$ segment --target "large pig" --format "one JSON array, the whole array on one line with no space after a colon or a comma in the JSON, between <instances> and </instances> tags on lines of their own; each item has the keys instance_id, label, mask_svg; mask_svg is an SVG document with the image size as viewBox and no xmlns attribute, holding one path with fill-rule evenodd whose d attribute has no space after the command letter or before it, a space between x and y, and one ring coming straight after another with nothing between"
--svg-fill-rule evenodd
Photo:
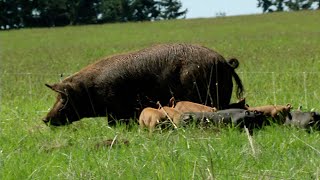
<instances>
[{"instance_id":1,"label":"large pig","mask_svg":"<svg viewBox=\"0 0 320 180\"><path fill-rule=\"evenodd\" d=\"M234 78L237 85L236 94L238 98L242 98L243 86L241 81L235 70L239 64L238 60L234 58L226 61L224 57L210 49L199 45L183 44L163 44L154 46L134 52L112 56L103 59L86 67L78 72L66 78L61 82L46 86L58 93L56 102L51 110L43 120L45 123L49 123L53 125L63 125L71 123L85 117L95 117L107 115L113 119L125 119L138 116L141 110L146 107L157 107L156 101L160 101L160 103L165 104L169 98L174 96L178 100L185 100L205 104L219 109L223 109L227 107L231 98Z\"/></svg>"}]
</instances>

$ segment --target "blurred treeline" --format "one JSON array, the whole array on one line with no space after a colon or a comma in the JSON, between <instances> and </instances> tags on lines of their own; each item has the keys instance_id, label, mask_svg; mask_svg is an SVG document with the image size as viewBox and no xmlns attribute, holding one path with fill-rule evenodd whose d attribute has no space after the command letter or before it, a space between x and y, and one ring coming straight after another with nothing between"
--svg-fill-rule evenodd
<instances>
[{"instance_id":1,"label":"blurred treeline","mask_svg":"<svg viewBox=\"0 0 320 180\"><path fill-rule=\"evenodd\" d=\"M187 9L182 9L182 3L178 0L0 0L0 29L7 29L29 27L49 27L71 25L96 24L102 23L117 22L140 21L151 21L165 19L169 19L184 18L187 11Z\"/></svg>"},{"instance_id":2,"label":"blurred treeline","mask_svg":"<svg viewBox=\"0 0 320 180\"><path fill-rule=\"evenodd\" d=\"M258 7L262 8L263 12L267 12L268 13L273 12L286 11L290 11L309 10L320 9L320 0L258 0Z\"/></svg>"}]
</instances>

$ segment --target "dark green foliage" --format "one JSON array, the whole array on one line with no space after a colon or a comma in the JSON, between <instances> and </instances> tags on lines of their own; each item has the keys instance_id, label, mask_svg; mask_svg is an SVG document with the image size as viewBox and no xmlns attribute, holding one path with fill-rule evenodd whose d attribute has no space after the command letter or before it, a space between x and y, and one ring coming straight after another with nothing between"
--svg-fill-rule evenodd
<instances>
[{"instance_id":1,"label":"dark green foliage","mask_svg":"<svg viewBox=\"0 0 320 180\"><path fill-rule=\"evenodd\" d=\"M21 11L19 5L18 7L19 2L14 0L0 0L0 25L7 25L13 28L18 26L20 22L19 19L21 15Z\"/></svg>"},{"instance_id":2,"label":"dark green foliage","mask_svg":"<svg viewBox=\"0 0 320 180\"><path fill-rule=\"evenodd\" d=\"M76 17L75 19L75 23L73 24L90 24L97 23L97 18L99 5L100 1L98 0L81 0L78 2L78 6L76 7L78 12Z\"/></svg>"},{"instance_id":3,"label":"dark green foliage","mask_svg":"<svg viewBox=\"0 0 320 180\"><path fill-rule=\"evenodd\" d=\"M39 0L38 3L38 7L36 8L40 13L38 17L39 21L40 21L39 26L49 26L49 27L65 25L69 24L70 19L67 10L66 4L66 0ZM33 23L35 24L31 24L28 26L37 26L38 23Z\"/></svg>"},{"instance_id":4,"label":"dark green foliage","mask_svg":"<svg viewBox=\"0 0 320 180\"><path fill-rule=\"evenodd\" d=\"M258 0L258 7L261 7L263 10L263 12L270 12L279 11L283 11L286 9L293 11L303 10L307 10L314 9L316 6L318 10L320 7L320 1L318 0Z\"/></svg>"},{"instance_id":5,"label":"dark green foliage","mask_svg":"<svg viewBox=\"0 0 320 180\"><path fill-rule=\"evenodd\" d=\"M159 2L160 6L163 10L161 12L161 18L166 19L176 19L178 17L186 15L187 11L187 9L186 9L182 11L178 11L181 9L182 5L180 1L174 0L163 0Z\"/></svg>"},{"instance_id":6,"label":"dark green foliage","mask_svg":"<svg viewBox=\"0 0 320 180\"><path fill-rule=\"evenodd\" d=\"M284 7L283 8L284 0L258 0L258 7L262 7L264 13L265 12L270 12L279 11L283 11Z\"/></svg>"},{"instance_id":7,"label":"dark green foliage","mask_svg":"<svg viewBox=\"0 0 320 180\"><path fill-rule=\"evenodd\" d=\"M133 11L132 18L133 21L138 21L155 20L159 18L160 12L159 8L157 8L156 3L154 0L133 0L132 3L132 7Z\"/></svg>"},{"instance_id":8,"label":"dark green foliage","mask_svg":"<svg viewBox=\"0 0 320 180\"><path fill-rule=\"evenodd\" d=\"M293 1L286 1L284 2L287 7L291 10L297 11L300 10L304 10L311 9L312 3L313 5L313 0L297 0Z\"/></svg>"},{"instance_id":9,"label":"dark green foliage","mask_svg":"<svg viewBox=\"0 0 320 180\"><path fill-rule=\"evenodd\" d=\"M0 0L0 29L8 29L24 27L48 27L84 24L91 24L113 22L140 21L147 21L165 19L175 19L186 14L187 10L180 11L182 6L180 1L174 0L164 0L160 1L150 0L15 0Z\"/></svg>"},{"instance_id":10,"label":"dark green foliage","mask_svg":"<svg viewBox=\"0 0 320 180\"><path fill-rule=\"evenodd\" d=\"M133 12L131 5L131 0L102 0L101 3L99 14L98 22L100 23L113 22L124 22L132 20L132 16Z\"/></svg>"}]
</instances>

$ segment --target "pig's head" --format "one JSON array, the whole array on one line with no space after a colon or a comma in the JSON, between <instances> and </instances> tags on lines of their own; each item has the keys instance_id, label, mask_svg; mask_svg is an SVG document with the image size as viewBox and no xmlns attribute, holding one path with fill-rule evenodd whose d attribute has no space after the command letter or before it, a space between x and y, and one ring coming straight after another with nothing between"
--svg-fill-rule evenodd
<instances>
[{"instance_id":1,"label":"pig's head","mask_svg":"<svg viewBox=\"0 0 320 180\"><path fill-rule=\"evenodd\" d=\"M73 90L71 86L69 84L65 83L57 83L52 85L46 84L45 85L49 88L58 93L58 95L55 103L48 114L43 119L43 121L47 124L58 126L61 125L66 125L78 120L81 118L81 114L79 113L79 109L75 106L75 102L76 98L74 96Z\"/></svg>"},{"instance_id":2,"label":"pig's head","mask_svg":"<svg viewBox=\"0 0 320 180\"><path fill-rule=\"evenodd\" d=\"M292 107L290 103L287 104L287 105L282 108L282 113L286 114L284 115L287 116L290 111L291 111Z\"/></svg>"}]
</instances>

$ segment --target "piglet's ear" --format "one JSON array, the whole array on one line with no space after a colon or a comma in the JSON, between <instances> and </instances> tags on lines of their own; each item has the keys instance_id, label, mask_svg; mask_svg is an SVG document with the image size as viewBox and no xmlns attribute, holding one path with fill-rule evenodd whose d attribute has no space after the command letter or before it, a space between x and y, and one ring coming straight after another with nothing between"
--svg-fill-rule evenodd
<instances>
[{"instance_id":1,"label":"piglet's ear","mask_svg":"<svg viewBox=\"0 0 320 180\"><path fill-rule=\"evenodd\" d=\"M245 104L245 98L241 98L239 99L238 99L237 103L241 103L244 102Z\"/></svg>"},{"instance_id":2,"label":"piglet's ear","mask_svg":"<svg viewBox=\"0 0 320 180\"><path fill-rule=\"evenodd\" d=\"M169 101L169 107L170 107L174 108L175 106L175 98L173 97L171 97Z\"/></svg>"}]
</instances>

